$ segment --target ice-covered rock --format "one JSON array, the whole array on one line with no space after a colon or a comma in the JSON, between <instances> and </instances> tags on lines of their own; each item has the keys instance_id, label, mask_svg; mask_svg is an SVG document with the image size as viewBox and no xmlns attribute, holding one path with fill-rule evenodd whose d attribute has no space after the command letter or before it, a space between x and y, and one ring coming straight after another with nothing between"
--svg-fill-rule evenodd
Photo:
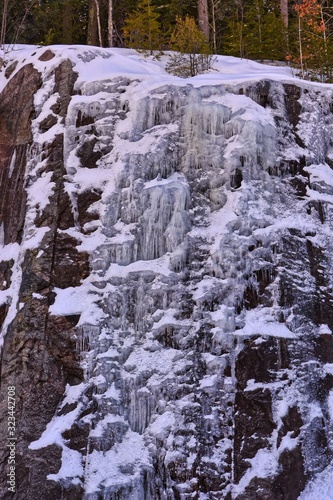
<instances>
[{"instance_id":1,"label":"ice-covered rock","mask_svg":"<svg viewBox=\"0 0 333 500\"><path fill-rule=\"evenodd\" d=\"M7 386L16 386L17 447L16 451L17 499L31 498L103 500L208 499L280 499L313 498L331 467L333 403L332 195L333 191L332 88L299 81L250 62L245 75L232 74L234 58L219 58L219 72L185 81L163 73L163 62L142 59L133 51L54 47L24 50L11 57L19 61L11 73L2 74L0 164L1 169L0 234L0 321L2 325L2 398L6 397ZM2 445L1 498L12 498L6 483L8 449ZM5 439L7 399L1 400L1 437Z\"/></svg>"}]
</instances>

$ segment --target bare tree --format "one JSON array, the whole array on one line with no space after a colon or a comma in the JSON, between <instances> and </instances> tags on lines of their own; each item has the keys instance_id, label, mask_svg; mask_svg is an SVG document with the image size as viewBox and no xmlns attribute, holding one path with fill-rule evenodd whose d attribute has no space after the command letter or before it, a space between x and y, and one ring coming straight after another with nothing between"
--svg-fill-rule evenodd
<instances>
[{"instance_id":1,"label":"bare tree","mask_svg":"<svg viewBox=\"0 0 333 500\"><path fill-rule=\"evenodd\" d=\"M103 46L102 39L101 19L100 12L100 7L99 0L89 0L88 9L88 20L87 43L89 45L96 45Z\"/></svg>"},{"instance_id":2,"label":"bare tree","mask_svg":"<svg viewBox=\"0 0 333 500\"><path fill-rule=\"evenodd\" d=\"M217 52L217 34L216 21L216 17L217 11L221 3L221 0L211 0L211 14L212 12L211 20L211 24L212 42L213 48L215 55Z\"/></svg>"},{"instance_id":3,"label":"bare tree","mask_svg":"<svg viewBox=\"0 0 333 500\"><path fill-rule=\"evenodd\" d=\"M113 0L108 0L108 45L109 47L113 47Z\"/></svg>"},{"instance_id":4,"label":"bare tree","mask_svg":"<svg viewBox=\"0 0 333 500\"><path fill-rule=\"evenodd\" d=\"M3 0L2 20L1 25L0 44L1 48L4 49L4 47L6 39L6 34L7 22L8 10L9 0Z\"/></svg>"},{"instance_id":5,"label":"bare tree","mask_svg":"<svg viewBox=\"0 0 333 500\"><path fill-rule=\"evenodd\" d=\"M99 0L95 0L96 11L96 15L98 32L98 36L99 46L101 46L103 45L102 40L101 21L100 12Z\"/></svg>"},{"instance_id":6,"label":"bare tree","mask_svg":"<svg viewBox=\"0 0 333 500\"><path fill-rule=\"evenodd\" d=\"M28 16L32 8L37 4L39 0L27 0L24 2L20 1L20 5L10 0L3 0L1 24L0 42L0 46L3 50L6 44L8 50L16 44L19 37L25 29ZM10 31L10 38L8 41L8 31Z\"/></svg>"},{"instance_id":7,"label":"bare tree","mask_svg":"<svg viewBox=\"0 0 333 500\"><path fill-rule=\"evenodd\" d=\"M302 38L302 26L300 10L299 6L298 5L298 9L295 9L297 13L298 29L298 37L299 53L299 57L301 73L302 78L304 78L305 74L304 69L303 47Z\"/></svg>"}]
</instances>

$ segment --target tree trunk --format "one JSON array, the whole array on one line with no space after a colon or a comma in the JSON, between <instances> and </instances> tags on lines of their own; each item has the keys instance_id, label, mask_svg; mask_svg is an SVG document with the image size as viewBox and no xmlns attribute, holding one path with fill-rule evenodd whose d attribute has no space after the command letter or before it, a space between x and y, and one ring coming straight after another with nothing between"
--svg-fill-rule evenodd
<instances>
[{"instance_id":1,"label":"tree trunk","mask_svg":"<svg viewBox=\"0 0 333 500\"><path fill-rule=\"evenodd\" d=\"M305 75L304 72L304 64L303 57L302 38L302 33L301 18L299 9L297 13L298 17L298 34L299 52L299 56L301 71L301 75L303 79Z\"/></svg>"},{"instance_id":2,"label":"tree trunk","mask_svg":"<svg viewBox=\"0 0 333 500\"><path fill-rule=\"evenodd\" d=\"M327 41L328 43L327 36L327 29L325 20L324 16L323 5L320 5L320 10L321 24L325 29L322 30L324 44L325 56L325 61L327 64L328 56L328 52Z\"/></svg>"},{"instance_id":3,"label":"tree trunk","mask_svg":"<svg viewBox=\"0 0 333 500\"><path fill-rule=\"evenodd\" d=\"M217 53L217 49L216 30L216 24L215 5L214 0L211 0L211 4L212 20L211 26L212 28L212 40L214 52L215 55Z\"/></svg>"},{"instance_id":4,"label":"tree trunk","mask_svg":"<svg viewBox=\"0 0 333 500\"><path fill-rule=\"evenodd\" d=\"M281 17L285 28L288 28L289 19L288 18L288 0L280 0L280 5Z\"/></svg>"},{"instance_id":5,"label":"tree trunk","mask_svg":"<svg viewBox=\"0 0 333 500\"><path fill-rule=\"evenodd\" d=\"M89 0L88 26L87 37L87 44L90 45L96 45L98 44L97 31L97 22L96 9L95 0Z\"/></svg>"},{"instance_id":6,"label":"tree trunk","mask_svg":"<svg viewBox=\"0 0 333 500\"><path fill-rule=\"evenodd\" d=\"M98 38L99 46L101 47L103 46L102 39L101 22L100 11L99 0L95 0L96 12L96 16L98 32Z\"/></svg>"},{"instance_id":7,"label":"tree trunk","mask_svg":"<svg viewBox=\"0 0 333 500\"><path fill-rule=\"evenodd\" d=\"M6 36L7 21L8 7L9 0L4 0L3 4L2 17L1 29L0 40L0 45L3 50L4 48L4 47Z\"/></svg>"},{"instance_id":8,"label":"tree trunk","mask_svg":"<svg viewBox=\"0 0 333 500\"><path fill-rule=\"evenodd\" d=\"M243 1L241 0L237 2L237 26L238 30L239 48L239 54L240 58L244 58L244 43L243 39L244 19L244 8Z\"/></svg>"},{"instance_id":9,"label":"tree trunk","mask_svg":"<svg viewBox=\"0 0 333 500\"><path fill-rule=\"evenodd\" d=\"M206 0L198 0L198 22L199 28L204 35L208 43L209 39L209 20L208 5L208 1Z\"/></svg>"},{"instance_id":10,"label":"tree trunk","mask_svg":"<svg viewBox=\"0 0 333 500\"><path fill-rule=\"evenodd\" d=\"M62 25L63 27L62 32L63 30L62 37L62 43L67 44L72 44L73 42L73 7L71 1L72 0L67 0L64 5L63 12L63 21Z\"/></svg>"},{"instance_id":11,"label":"tree trunk","mask_svg":"<svg viewBox=\"0 0 333 500\"><path fill-rule=\"evenodd\" d=\"M113 0L108 0L108 45L109 47L113 47Z\"/></svg>"}]
</instances>

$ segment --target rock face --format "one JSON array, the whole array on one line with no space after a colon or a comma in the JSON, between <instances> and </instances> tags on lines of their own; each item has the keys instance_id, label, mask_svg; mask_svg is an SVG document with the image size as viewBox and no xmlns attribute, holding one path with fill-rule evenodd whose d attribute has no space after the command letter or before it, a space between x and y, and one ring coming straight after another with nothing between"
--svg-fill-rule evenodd
<instances>
[{"instance_id":1,"label":"rock face","mask_svg":"<svg viewBox=\"0 0 333 500\"><path fill-rule=\"evenodd\" d=\"M79 60L87 65L99 59L112 66L111 51L77 49L78 58L43 48L31 55L31 62L20 60L6 74L0 101L0 322L2 326L0 429L0 497L6 499L164 500L211 499L285 499L309 498L317 477L329 470L332 452L333 386L333 271L332 254L333 199L332 88L271 80L196 86L171 80L145 89L138 79L125 76L93 81L81 77ZM16 386L16 489L14 494L8 488L7 386Z\"/></svg>"}]
</instances>

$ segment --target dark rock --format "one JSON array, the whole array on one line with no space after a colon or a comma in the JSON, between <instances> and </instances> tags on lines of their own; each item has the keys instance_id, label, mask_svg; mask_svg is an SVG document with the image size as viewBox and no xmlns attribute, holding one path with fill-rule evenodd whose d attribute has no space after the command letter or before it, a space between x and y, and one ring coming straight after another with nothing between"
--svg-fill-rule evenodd
<instances>
[{"instance_id":1,"label":"dark rock","mask_svg":"<svg viewBox=\"0 0 333 500\"><path fill-rule=\"evenodd\" d=\"M98 219L98 213L88 210L91 205L101 199L101 192L95 190L93 191L86 191L80 194L79 195L77 200L78 214L78 220L82 228L87 222Z\"/></svg>"},{"instance_id":2,"label":"dark rock","mask_svg":"<svg viewBox=\"0 0 333 500\"><path fill-rule=\"evenodd\" d=\"M293 406L288 409L288 413L282 418L283 426L279 430L279 439L277 443L279 447L282 437L290 432L290 438L295 438L299 436L301 427L302 427L303 423L301 416L297 407Z\"/></svg>"},{"instance_id":3,"label":"dark rock","mask_svg":"<svg viewBox=\"0 0 333 500\"><path fill-rule=\"evenodd\" d=\"M272 395L269 389L264 387L256 389L247 388L248 381L265 384L273 381L276 377L278 371L289 366L289 358L287 346L285 339L275 339L270 337L264 341L258 343L256 340L246 341L244 347L239 354L236 363L236 375L238 382L238 388L235 401L235 432L234 441L235 463L235 475L238 482L249 466L248 459L253 458L260 448L266 448L273 431L276 427L272 413Z\"/></svg>"},{"instance_id":4,"label":"dark rock","mask_svg":"<svg viewBox=\"0 0 333 500\"><path fill-rule=\"evenodd\" d=\"M55 54L51 51L53 50L47 49L38 59L41 61L48 61L55 57Z\"/></svg>"},{"instance_id":5,"label":"dark rock","mask_svg":"<svg viewBox=\"0 0 333 500\"><path fill-rule=\"evenodd\" d=\"M53 258L52 282L56 287L66 288L72 286L79 286L82 280L86 278L89 274L90 268L88 259L88 255L84 252L79 252L76 248L77 241L72 237L62 233L57 234L56 249ZM73 273L73 269L77 269L75 273Z\"/></svg>"},{"instance_id":6,"label":"dark rock","mask_svg":"<svg viewBox=\"0 0 333 500\"><path fill-rule=\"evenodd\" d=\"M291 84L284 84L285 94L285 103L288 122L295 128L298 125L301 111L301 105L299 101L301 94L301 88L295 85Z\"/></svg>"},{"instance_id":7,"label":"dark rock","mask_svg":"<svg viewBox=\"0 0 333 500\"><path fill-rule=\"evenodd\" d=\"M82 379L82 369L79 365L79 355L76 349L76 335L75 326L78 319L51 316L48 311L50 291L53 286L65 287L78 285L89 274L89 266L86 254L77 252L75 239L58 231L73 226L74 218L68 196L64 189L63 137L58 135L45 152L46 160L45 172L52 171L52 180L55 184L54 194L45 210L36 217L36 226L46 226L50 229L45 234L41 247L43 251L38 258L34 249L26 251L22 263L22 277L20 289L22 306L15 319L8 328L5 344L2 351L1 378L2 382L0 411L2 439L6 439L6 408L5 392L8 385L14 385L16 389L16 433L19 444L17 458L17 499L58 499L62 495L60 484L46 479L47 474L58 472L60 465L61 449L55 446L34 450L28 450L28 445L40 437L58 406L67 384L78 384ZM27 149L32 138L30 125L33 114L33 97L41 84L40 74L28 64L14 75L1 95L0 112L0 182L2 195L0 199L0 223L4 223L5 243L20 241L25 214L26 194L24 188ZM60 94L59 113L65 114L75 79L70 65L63 64L56 72L56 87ZM10 263L1 263L1 272L5 280L11 280ZM2 482L0 486L0 496L6 499L6 485ZM0 461L5 464L7 446L3 445ZM9 176L8 166L15 150L16 157ZM2 309L2 322L8 313L8 306ZM75 278L72 271L75 267L78 273ZM72 487L72 497L78 490Z\"/></svg>"},{"instance_id":8,"label":"dark rock","mask_svg":"<svg viewBox=\"0 0 333 500\"><path fill-rule=\"evenodd\" d=\"M323 334L315 338L314 344L315 342L315 355L321 362L326 363L333 363L333 335L329 334Z\"/></svg>"},{"instance_id":9,"label":"dark rock","mask_svg":"<svg viewBox=\"0 0 333 500\"><path fill-rule=\"evenodd\" d=\"M279 458L279 462L281 465L281 470L279 476L272 482L272 498L281 498L281 500L293 500L298 497L303 490L306 484L306 476L303 463L302 450L300 444L291 450L287 449L283 451Z\"/></svg>"},{"instance_id":10,"label":"dark rock","mask_svg":"<svg viewBox=\"0 0 333 500\"><path fill-rule=\"evenodd\" d=\"M1 328L6 318L8 311L9 305L7 304L1 304L0 307L0 328Z\"/></svg>"},{"instance_id":11,"label":"dark rock","mask_svg":"<svg viewBox=\"0 0 333 500\"><path fill-rule=\"evenodd\" d=\"M236 373L239 390L245 389L247 385L247 381L252 379L258 382L270 382L275 378L277 370L289 367L288 343L285 338L277 339L272 337L268 337L264 341L256 342L256 339L252 340L245 340L244 347L238 355L236 367Z\"/></svg>"},{"instance_id":12,"label":"dark rock","mask_svg":"<svg viewBox=\"0 0 333 500\"><path fill-rule=\"evenodd\" d=\"M234 447L235 458L234 459L234 467L235 481L238 482L250 465L248 460L254 457L259 449L267 447L272 433L276 427L272 413L272 400L270 391L267 389L255 389L257 390L242 392L238 391L236 395L235 404L235 424Z\"/></svg>"},{"instance_id":13,"label":"dark rock","mask_svg":"<svg viewBox=\"0 0 333 500\"><path fill-rule=\"evenodd\" d=\"M52 180L55 184L54 195L50 197L50 202L42 212L38 213L35 222L36 226L39 227L49 224L56 225L61 230L65 230L74 225L74 210L70 199L64 188L64 176L66 173L63 162L63 135L57 135L51 144L46 148L47 160L44 172L52 172Z\"/></svg>"},{"instance_id":14,"label":"dark rock","mask_svg":"<svg viewBox=\"0 0 333 500\"><path fill-rule=\"evenodd\" d=\"M55 115L50 115L44 119L40 124L40 129L41 133L43 133L47 131L57 123L57 119Z\"/></svg>"},{"instance_id":15,"label":"dark rock","mask_svg":"<svg viewBox=\"0 0 333 500\"><path fill-rule=\"evenodd\" d=\"M271 82L267 81L262 81L252 85L248 86L245 91L246 95L252 99L260 105L265 108L269 105L271 106L273 105L272 98L270 90L271 90Z\"/></svg>"},{"instance_id":16,"label":"dark rock","mask_svg":"<svg viewBox=\"0 0 333 500\"><path fill-rule=\"evenodd\" d=\"M67 59L60 64L55 70L55 82L54 93L59 93L59 97L55 105L52 106L51 109L54 113L59 115L63 118L66 116L67 108L73 94L74 85L77 79L77 74L73 70L73 66L71 62Z\"/></svg>"},{"instance_id":17,"label":"dark rock","mask_svg":"<svg viewBox=\"0 0 333 500\"><path fill-rule=\"evenodd\" d=\"M94 151L94 147L97 142L97 138L92 138L91 140L83 143L78 150L77 154L81 161L81 166L87 168L96 168L97 161L101 158L102 154L100 151Z\"/></svg>"},{"instance_id":18,"label":"dark rock","mask_svg":"<svg viewBox=\"0 0 333 500\"><path fill-rule=\"evenodd\" d=\"M94 117L84 114L80 109L78 112L76 123L76 127L78 128L84 126L90 125L94 123L95 121Z\"/></svg>"},{"instance_id":19,"label":"dark rock","mask_svg":"<svg viewBox=\"0 0 333 500\"><path fill-rule=\"evenodd\" d=\"M0 290L5 290L9 288L11 281L12 271L12 267L15 261L11 260L9 261L4 261L0 262Z\"/></svg>"},{"instance_id":20,"label":"dark rock","mask_svg":"<svg viewBox=\"0 0 333 500\"><path fill-rule=\"evenodd\" d=\"M233 175L231 175L230 184L233 189L237 189L241 187L241 185L243 178L242 172L240 169L236 169Z\"/></svg>"},{"instance_id":21,"label":"dark rock","mask_svg":"<svg viewBox=\"0 0 333 500\"><path fill-rule=\"evenodd\" d=\"M5 71L5 76L8 80L9 79L16 69L18 63L19 62L15 61L7 67Z\"/></svg>"},{"instance_id":22,"label":"dark rock","mask_svg":"<svg viewBox=\"0 0 333 500\"><path fill-rule=\"evenodd\" d=\"M29 64L20 69L11 79L0 95L0 221L4 226L4 243L20 241L24 221L26 197L24 186L26 154L27 148L32 139L31 128L31 120L34 116L34 109L33 100L35 92L40 88L42 82L39 73ZM10 175L9 168L11 160L14 164L12 176ZM12 208L8 212L8 207Z\"/></svg>"},{"instance_id":23,"label":"dark rock","mask_svg":"<svg viewBox=\"0 0 333 500\"><path fill-rule=\"evenodd\" d=\"M62 435L66 441L69 448L86 453L90 428L89 424L75 424L68 430L63 432Z\"/></svg>"}]
</instances>

